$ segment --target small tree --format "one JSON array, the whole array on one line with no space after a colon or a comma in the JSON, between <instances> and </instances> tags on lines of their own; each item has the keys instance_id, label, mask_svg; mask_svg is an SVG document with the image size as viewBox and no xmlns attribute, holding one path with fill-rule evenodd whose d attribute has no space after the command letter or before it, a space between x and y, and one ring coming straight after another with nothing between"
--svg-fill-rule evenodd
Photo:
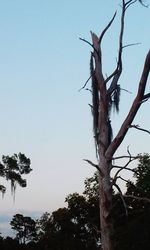
<instances>
[{"instance_id":1,"label":"small tree","mask_svg":"<svg viewBox=\"0 0 150 250\"><path fill-rule=\"evenodd\" d=\"M111 113L113 107L118 113L119 109L120 91L121 90L119 81L122 73L122 55L124 48L131 45L124 45L123 41L125 18L125 14L130 6L138 2L137 0L121 0L122 4L121 6L122 10L120 24L119 44L116 69L108 76L104 77L102 66L102 55L101 44L105 34L115 19L116 13L103 31L99 37L91 31L92 43L91 43L86 40L81 38L81 40L89 44L93 49L90 60L90 78L92 82L91 90L92 96L92 103L91 107L93 116L93 128L96 147L98 161L97 165L88 160L85 160L97 169L99 173L99 198L100 216L102 250L112 250L115 248L114 241L112 213L112 190L113 184L117 189L121 195L121 191L116 182L121 171L127 169L130 162L138 157L132 157L129 151L127 156L113 157L116 151L124 139L130 127L143 130L136 125L133 125L132 123L141 105L150 98L150 93L145 93L146 86L150 68L150 50L146 57L144 66L139 83L137 93L129 112L121 126L115 138L112 138ZM127 157L130 161L124 166L117 166L118 170L113 179L111 176L111 172L114 167L114 159L122 158ZM143 5L143 1L138 0ZM124 201L122 195L122 200ZM150 132L145 130L143 131Z\"/></svg>"},{"instance_id":2,"label":"small tree","mask_svg":"<svg viewBox=\"0 0 150 250\"><path fill-rule=\"evenodd\" d=\"M25 244L26 242L33 241L36 239L36 222L30 217L24 216L21 214L17 214L15 215L14 215L10 223L11 226L13 230L14 230L18 233L16 233L16 237L19 241L21 243Z\"/></svg>"},{"instance_id":3,"label":"small tree","mask_svg":"<svg viewBox=\"0 0 150 250\"><path fill-rule=\"evenodd\" d=\"M20 153L18 155L16 154L10 157L11 156L2 156L2 164L0 161L0 176L7 180L11 182L11 188L12 194L14 194L16 189L16 186L17 184L22 187L26 187L27 184L25 179L23 179L21 175L30 173L32 170L30 167L31 161L30 163L30 159L25 156L24 154ZM6 191L6 187L4 185L0 185L0 190L2 193L3 195Z\"/></svg>"}]
</instances>

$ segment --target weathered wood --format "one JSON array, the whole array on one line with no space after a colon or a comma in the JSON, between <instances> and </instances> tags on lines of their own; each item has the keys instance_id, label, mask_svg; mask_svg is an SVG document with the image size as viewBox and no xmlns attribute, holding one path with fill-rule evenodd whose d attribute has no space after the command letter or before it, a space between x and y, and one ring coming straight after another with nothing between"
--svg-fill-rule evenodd
<instances>
[{"instance_id":1,"label":"weathered wood","mask_svg":"<svg viewBox=\"0 0 150 250\"><path fill-rule=\"evenodd\" d=\"M119 46L117 63L117 67L110 76L104 79L102 64L102 54L101 45L102 39L105 33L111 25L116 15L116 13L99 37L95 33L91 32L92 43L93 44L89 43L93 49L91 56L92 61L91 72L90 71L93 87L92 91L93 97L93 102L95 100L94 96L95 92L97 97L96 102L96 106L94 102L93 105L93 112L94 135L97 147L98 159L98 166L90 162L90 164L98 169L99 173L99 198L100 216L101 236L102 250L114 250L113 224L112 215L112 184L111 179L110 172L112 168L112 162L114 154L122 142L126 135L141 105L146 99L150 97L150 93L145 94L145 90L148 77L150 70L150 50L147 54L143 70L139 84L137 94L134 100L130 110L121 127L118 133L112 142L110 139L111 128L110 119L110 108L112 95L114 94L117 89L119 80L122 73L122 55L124 46L123 45L123 37L124 31L125 13L130 5L135 3L137 1L128 1L122 0L122 12L120 21L121 25L119 37ZM106 86L109 81L110 83L109 87Z\"/></svg>"}]
</instances>

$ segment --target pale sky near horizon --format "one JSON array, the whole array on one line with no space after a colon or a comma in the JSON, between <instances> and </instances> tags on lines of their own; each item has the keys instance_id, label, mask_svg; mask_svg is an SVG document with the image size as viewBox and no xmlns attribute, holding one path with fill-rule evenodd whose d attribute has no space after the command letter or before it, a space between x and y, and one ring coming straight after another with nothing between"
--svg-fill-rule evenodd
<instances>
[{"instance_id":1,"label":"pale sky near horizon","mask_svg":"<svg viewBox=\"0 0 150 250\"><path fill-rule=\"evenodd\" d=\"M1 144L0 155L10 155L20 152L25 153L31 160L32 173L26 177L28 187L24 189L17 187L15 204L10 193L10 185L7 185L7 192L3 200L1 198L0 214L14 214L20 211L36 212L52 211L64 205L65 197L70 193L83 191L85 178L92 175L95 171L90 167L81 160L85 158L95 161L94 145L92 133L92 119L88 103L90 103L90 93L86 91L78 91L89 77L89 57L91 49L88 45L79 40L79 36L90 41L90 29L99 35L117 9L117 17L103 41L104 63L104 73L109 74L115 67L118 44L118 36L120 11L119 0L84 0L80 1L60 0L6 0L0 2L0 107L1 121L0 138ZM115 134L126 114L134 97L146 54L150 46L150 8L144 8L137 4L128 9L127 15L124 44L141 43L137 46L127 48L124 52L124 72L121 79L122 88L129 90L132 94L122 91L122 98L119 115L113 114L112 119ZM131 129L119 153L125 152L128 144L132 153L136 154L145 152L150 153L148 135ZM150 102L146 102L142 107L134 123L138 124L146 129L150 128L149 110ZM0 179L2 185L4 179ZM148 81L148 91L150 86Z\"/></svg>"}]
</instances>

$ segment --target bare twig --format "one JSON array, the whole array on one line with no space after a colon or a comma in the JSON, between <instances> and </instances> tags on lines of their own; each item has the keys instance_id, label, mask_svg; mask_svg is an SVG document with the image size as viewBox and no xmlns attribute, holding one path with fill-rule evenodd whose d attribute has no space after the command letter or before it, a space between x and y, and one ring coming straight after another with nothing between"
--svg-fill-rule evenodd
<instances>
[{"instance_id":1,"label":"bare twig","mask_svg":"<svg viewBox=\"0 0 150 250\"><path fill-rule=\"evenodd\" d=\"M113 73L108 76L105 80L105 83L109 82L118 72L118 69L117 66ZM110 92L110 87L108 91Z\"/></svg>"},{"instance_id":2,"label":"bare twig","mask_svg":"<svg viewBox=\"0 0 150 250\"><path fill-rule=\"evenodd\" d=\"M124 167L125 166L120 166L114 165L113 164L112 169L114 168L118 168L122 170L120 171L124 170ZM127 167L126 166L125 170L131 171L131 172L135 173L135 170Z\"/></svg>"},{"instance_id":3,"label":"bare twig","mask_svg":"<svg viewBox=\"0 0 150 250\"><path fill-rule=\"evenodd\" d=\"M124 177L118 176L117 179L120 179L127 183L130 183L130 181L123 178ZM135 171L134 170L134 172L135 172Z\"/></svg>"},{"instance_id":4,"label":"bare twig","mask_svg":"<svg viewBox=\"0 0 150 250\"><path fill-rule=\"evenodd\" d=\"M129 93L130 94L132 94L132 92L127 90L123 88L121 88L119 89Z\"/></svg>"},{"instance_id":5,"label":"bare twig","mask_svg":"<svg viewBox=\"0 0 150 250\"><path fill-rule=\"evenodd\" d=\"M127 151L130 157L131 160L132 158L132 156L129 150L129 144L127 147Z\"/></svg>"},{"instance_id":6,"label":"bare twig","mask_svg":"<svg viewBox=\"0 0 150 250\"><path fill-rule=\"evenodd\" d=\"M126 5L125 9L127 10L131 5L137 2L137 0L131 0L127 2L126 2L125 6Z\"/></svg>"},{"instance_id":7,"label":"bare twig","mask_svg":"<svg viewBox=\"0 0 150 250\"><path fill-rule=\"evenodd\" d=\"M103 38L103 36L104 36L106 32L109 28L113 22L116 16L117 12L116 11L114 15L106 27L102 32L99 38L99 43L100 45Z\"/></svg>"},{"instance_id":8,"label":"bare twig","mask_svg":"<svg viewBox=\"0 0 150 250\"><path fill-rule=\"evenodd\" d=\"M125 165L121 167L121 166L117 168L119 168L117 172L115 174L113 179L113 183L116 183L117 177L118 179L118 174L123 170L128 170L132 171L129 167L128 169L128 165L133 161L137 159L137 157L133 157L130 155L129 148L128 150L129 156L129 160L128 161ZM113 169L113 166L112 167Z\"/></svg>"},{"instance_id":9,"label":"bare twig","mask_svg":"<svg viewBox=\"0 0 150 250\"><path fill-rule=\"evenodd\" d=\"M123 49L131 46L140 45L142 43L131 43L133 44L129 44L125 45L122 47Z\"/></svg>"},{"instance_id":10,"label":"bare twig","mask_svg":"<svg viewBox=\"0 0 150 250\"><path fill-rule=\"evenodd\" d=\"M131 157L127 155L123 156L113 157L112 160L119 160L120 159L127 158L130 159L128 158L137 159L140 157L138 156L131 156Z\"/></svg>"},{"instance_id":11,"label":"bare twig","mask_svg":"<svg viewBox=\"0 0 150 250\"><path fill-rule=\"evenodd\" d=\"M148 4L144 4L143 1L144 0L139 0L139 1L144 7L148 8L149 5Z\"/></svg>"},{"instance_id":12,"label":"bare twig","mask_svg":"<svg viewBox=\"0 0 150 250\"><path fill-rule=\"evenodd\" d=\"M87 88L84 90L91 92L92 94L92 90L88 88Z\"/></svg>"},{"instance_id":13,"label":"bare twig","mask_svg":"<svg viewBox=\"0 0 150 250\"><path fill-rule=\"evenodd\" d=\"M87 80L83 86L84 87L82 87L78 90L80 91L85 88L87 84L91 78L93 76L90 76Z\"/></svg>"},{"instance_id":14,"label":"bare twig","mask_svg":"<svg viewBox=\"0 0 150 250\"><path fill-rule=\"evenodd\" d=\"M132 125L132 124L128 127L133 128L135 128L136 129L147 133L150 134L150 131L142 128L141 129L139 125Z\"/></svg>"},{"instance_id":15,"label":"bare twig","mask_svg":"<svg viewBox=\"0 0 150 250\"><path fill-rule=\"evenodd\" d=\"M138 1L136 0L128 0L125 4L127 5L135 1Z\"/></svg>"},{"instance_id":16,"label":"bare twig","mask_svg":"<svg viewBox=\"0 0 150 250\"><path fill-rule=\"evenodd\" d=\"M85 161L89 164L94 167L99 171L100 171L100 170L97 164L95 164L91 161L87 159L82 159Z\"/></svg>"},{"instance_id":17,"label":"bare twig","mask_svg":"<svg viewBox=\"0 0 150 250\"><path fill-rule=\"evenodd\" d=\"M94 46L94 45L90 43L90 42L83 38L79 38L80 40L90 45L98 55L98 51L97 50Z\"/></svg>"},{"instance_id":18,"label":"bare twig","mask_svg":"<svg viewBox=\"0 0 150 250\"><path fill-rule=\"evenodd\" d=\"M121 17L121 23L119 39L119 45L118 56L116 69L114 71L105 81L105 83L106 83L112 79L111 85L110 86L108 90L108 93L111 94L114 90L116 87L122 72L122 58L123 46L123 42L124 26L125 10L125 4L123 0L122 12Z\"/></svg>"}]
</instances>

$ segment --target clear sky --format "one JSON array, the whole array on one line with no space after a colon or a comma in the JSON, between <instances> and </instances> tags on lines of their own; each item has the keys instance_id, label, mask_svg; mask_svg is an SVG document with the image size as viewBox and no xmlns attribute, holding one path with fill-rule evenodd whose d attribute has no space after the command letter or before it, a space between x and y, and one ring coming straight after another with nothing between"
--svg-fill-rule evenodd
<instances>
[{"instance_id":1,"label":"clear sky","mask_svg":"<svg viewBox=\"0 0 150 250\"><path fill-rule=\"evenodd\" d=\"M26 212L52 211L64 205L65 196L73 192L82 192L85 178L92 175L94 170L81 160L87 158L91 160L95 160L94 144L92 134L92 119L88 103L90 103L90 93L86 91L77 91L82 87L89 76L89 57L91 48L86 44L80 41L78 37L82 37L90 41L90 29L99 35L117 9L117 17L103 42L104 62L104 73L109 74L115 67L118 44L119 17L120 11L119 0L78 0L74 1L68 0L6 0L0 2L0 121L0 140L1 144L0 155L10 155L21 152L31 159L33 171L27 178L28 186L25 190L18 187L16 191L16 200L14 204L10 192L10 186L7 184L7 192L3 200L1 198L0 214L14 214L19 211ZM114 127L114 135L123 120L135 95L137 86L143 66L145 56L150 46L150 8L144 8L137 4L128 9L125 34L124 40L125 44L141 42L141 45L128 48L124 53L124 72L120 83L122 87L132 92L132 95L122 90L122 99L119 115L113 115L112 120ZM131 130L119 152L125 152L128 144L132 153L149 152L149 138L147 134L141 134L137 131ZM146 102L143 106L136 119L135 123L149 130L150 126L149 112L150 103ZM1 184L5 184L1 178Z\"/></svg>"}]
</instances>

